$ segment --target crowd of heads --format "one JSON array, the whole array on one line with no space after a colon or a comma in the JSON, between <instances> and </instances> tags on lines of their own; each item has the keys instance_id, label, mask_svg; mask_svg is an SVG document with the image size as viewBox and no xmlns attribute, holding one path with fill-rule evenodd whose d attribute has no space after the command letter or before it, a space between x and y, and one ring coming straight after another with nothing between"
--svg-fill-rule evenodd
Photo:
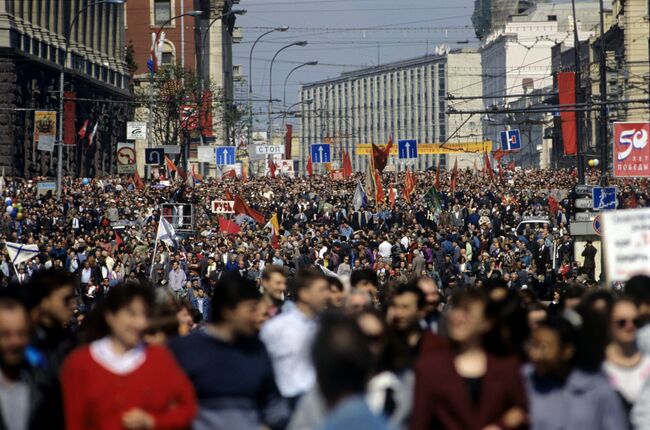
<instances>
[{"instance_id":1,"label":"crowd of heads","mask_svg":"<svg viewBox=\"0 0 650 430\"><path fill-rule=\"evenodd\" d=\"M212 423L224 419L219 409L205 412L201 403L206 388L195 377L215 371L207 362L202 373L202 349L217 354L199 339L207 334L229 346L218 346L218 354L229 356L213 383L251 384L249 396L265 399L254 424L278 428L346 428L337 409L351 399L366 398L357 413L391 429L480 428L498 424L502 428L551 428L559 420L601 429L640 426L649 406L640 401L650 388L644 381L650 371L650 278L638 277L612 290L596 276L591 242L578 251L567 229L571 221L574 175L568 171L510 171L504 180L487 185L471 171L461 172L455 193L447 188L448 175L442 175L441 208L432 206L425 195L435 180L435 172L417 173L417 193L394 204L355 206L352 199L358 179L335 182L326 177L208 181L191 187L184 183L151 183L141 191L132 180L113 178L88 181L67 180L61 201L51 194L37 195L36 183L15 179L4 190L21 205L21 220L5 211L2 240L39 245L39 255L15 267L5 254L0 264L0 369L6 377L18 380L23 369L29 368L44 399L21 424L47 419L62 426L69 413L66 388L77 383L71 363L84 362L74 348L106 353L106 338L125 353L144 354L143 346L169 346L179 363L179 387L194 387L194 394L185 389L177 416ZM609 404L609 420L579 415L553 416L554 392L566 393L582 380L594 387ZM240 214L231 216L241 230L235 234L219 231L219 215L210 212L210 202L234 193L267 219L277 214L280 232ZM195 216L193 232L178 231L171 244L156 239L163 203L192 204ZM123 412L122 425L145 428L161 418L138 407ZM622 184L622 203L633 193L635 206L646 206L648 189L638 182ZM598 406L589 399L576 396L575 411ZM634 383L620 376L626 366L636 373ZM400 180L399 175L384 175L389 188ZM231 421L231 428L242 426L248 415ZM440 404L447 397L455 399L445 407ZM532 216L545 222L525 223Z\"/></svg>"}]
</instances>

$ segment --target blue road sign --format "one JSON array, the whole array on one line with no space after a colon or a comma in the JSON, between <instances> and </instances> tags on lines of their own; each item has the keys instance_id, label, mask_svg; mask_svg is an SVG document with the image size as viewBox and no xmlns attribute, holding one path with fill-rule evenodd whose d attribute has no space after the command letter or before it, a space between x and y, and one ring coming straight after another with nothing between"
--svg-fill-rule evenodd
<instances>
[{"instance_id":1,"label":"blue road sign","mask_svg":"<svg viewBox=\"0 0 650 430\"><path fill-rule=\"evenodd\" d=\"M220 166L227 165L231 165L235 164L236 160L236 153L235 146L217 146L216 149L216 164Z\"/></svg>"},{"instance_id":2,"label":"blue road sign","mask_svg":"<svg viewBox=\"0 0 650 430\"><path fill-rule=\"evenodd\" d=\"M398 140L398 153L399 159L413 159L418 158L417 140Z\"/></svg>"},{"instance_id":3,"label":"blue road sign","mask_svg":"<svg viewBox=\"0 0 650 430\"><path fill-rule=\"evenodd\" d=\"M159 165L163 164L164 160L164 154L165 156L164 148L145 148L145 164L150 165Z\"/></svg>"},{"instance_id":4,"label":"blue road sign","mask_svg":"<svg viewBox=\"0 0 650 430\"><path fill-rule=\"evenodd\" d=\"M311 157L313 163L326 163L331 161L331 153L330 144L311 144Z\"/></svg>"},{"instance_id":5,"label":"blue road sign","mask_svg":"<svg viewBox=\"0 0 650 430\"><path fill-rule=\"evenodd\" d=\"M617 189L616 187L594 187L592 191L593 207L594 210L611 210L616 209L617 201L616 197Z\"/></svg>"},{"instance_id":6,"label":"blue road sign","mask_svg":"<svg viewBox=\"0 0 650 430\"><path fill-rule=\"evenodd\" d=\"M500 135L501 141L501 149L504 151L512 151L521 149L521 138L519 129L513 129L515 130L501 131Z\"/></svg>"}]
</instances>

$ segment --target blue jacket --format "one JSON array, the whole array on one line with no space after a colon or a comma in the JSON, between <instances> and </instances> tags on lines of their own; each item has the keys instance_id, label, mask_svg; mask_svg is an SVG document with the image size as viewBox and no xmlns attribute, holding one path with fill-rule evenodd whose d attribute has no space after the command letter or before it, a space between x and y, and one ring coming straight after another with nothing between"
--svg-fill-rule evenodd
<instances>
[{"instance_id":1,"label":"blue jacket","mask_svg":"<svg viewBox=\"0 0 650 430\"><path fill-rule=\"evenodd\" d=\"M589 373L577 370L572 371L564 383L548 378L539 378L534 373L532 367L526 366L523 371L529 402L531 425L531 430L551 430L578 429L601 430L628 430L628 421L621 400L611 387L607 378L603 372Z\"/></svg>"},{"instance_id":2,"label":"blue jacket","mask_svg":"<svg viewBox=\"0 0 650 430\"><path fill-rule=\"evenodd\" d=\"M290 414L286 401L281 398L276 385L271 361L263 343L257 338L243 339L227 342L206 331L202 330L183 337L174 339L170 342L169 347L194 386L199 406L199 412L193 424L193 430L259 430L263 423L273 430L285 428Z\"/></svg>"},{"instance_id":3,"label":"blue jacket","mask_svg":"<svg viewBox=\"0 0 650 430\"><path fill-rule=\"evenodd\" d=\"M208 296L204 296L202 319L204 322L208 322L210 320L211 310L211 300ZM192 308L201 310L199 308L198 298L195 295L191 295L190 301Z\"/></svg>"}]
</instances>

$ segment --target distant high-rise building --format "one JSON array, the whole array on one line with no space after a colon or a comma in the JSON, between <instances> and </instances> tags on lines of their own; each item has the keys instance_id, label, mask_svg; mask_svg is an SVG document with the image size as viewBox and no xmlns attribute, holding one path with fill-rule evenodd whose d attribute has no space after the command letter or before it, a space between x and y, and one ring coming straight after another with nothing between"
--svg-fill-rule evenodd
<instances>
[{"instance_id":1,"label":"distant high-rise building","mask_svg":"<svg viewBox=\"0 0 650 430\"><path fill-rule=\"evenodd\" d=\"M472 17L472 22L475 29L476 36L481 39L488 35L494 30L505 25L511 15L517 14L536 4L538 0L475 0L475 8Z\"/></svg>"}]
</instances>

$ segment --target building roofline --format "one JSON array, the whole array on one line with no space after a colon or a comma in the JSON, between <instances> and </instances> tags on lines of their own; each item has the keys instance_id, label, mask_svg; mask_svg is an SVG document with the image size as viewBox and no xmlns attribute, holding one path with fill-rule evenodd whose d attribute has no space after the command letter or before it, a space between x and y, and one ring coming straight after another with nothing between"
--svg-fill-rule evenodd
<instances>
[{"instance_id":1,"label":"building roofline","mask_svg":"<svg viewBox=\"0 0 650 430\"><path fill-rule=\"evenodd\" d=\"M442 55L431 54L387 63L381 65L368 67L342 73L337 77L325 79L309 83L301 85L302 89L311 87L342 82L361 77L389 71L400 68L409 67L437 62L445 61L449 54L466 54L479 53L478 48L461 48L450 51L448 54Z\"/></svg>"}]
</instances>

